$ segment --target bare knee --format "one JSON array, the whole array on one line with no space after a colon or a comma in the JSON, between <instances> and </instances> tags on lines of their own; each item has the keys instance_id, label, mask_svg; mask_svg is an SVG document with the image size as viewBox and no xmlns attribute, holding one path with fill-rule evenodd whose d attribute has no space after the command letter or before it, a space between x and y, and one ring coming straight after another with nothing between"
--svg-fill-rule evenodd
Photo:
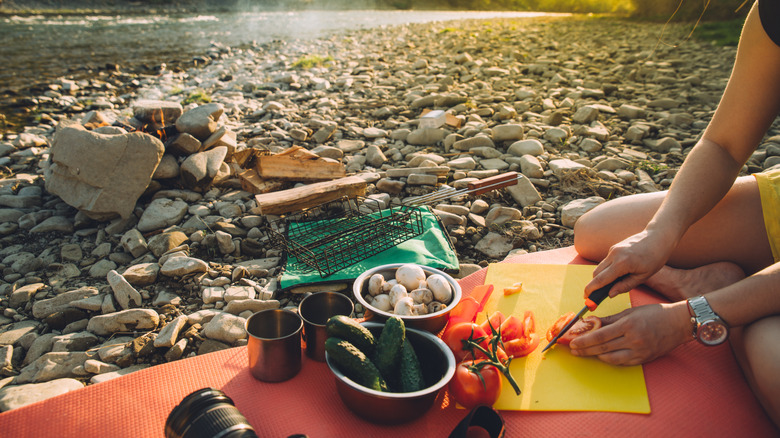
<instances>
[{"instance_id":1,"label":"bare knee","mask_svg":"<svg viewBox=\"0 0 780 438\"><path fill-rule=\"evenodd\" d=\"M604 228L603 223L600 219L601 214L598 210L601 206L589 211L582 216L575 222L574 231L574 246L580 256L593 261L599 261L604 258L612 243L606 246L607 232Z\"/></svg>"},{"instance_id":2,"label":"bare knee","mask_svg":"<svg viewBox=\"0 0 780 438\"><path fill-rule=\"evenodd\" d=\"M575 224L574 231L574 246L582 257L595 261L600 261L605 257L611 246L642 230L653 216L665 196L665 192L655 192L628 196L612 200L600 205L589 211L579 218Z\"/></svg>"},{"instance_id":3,"label":"bare knee","mask_svg":"<svg viewBox=\"0 0 780 438\"><path fill-rule=\"evenodd\" d=\"M768 414L779 427L780 425L780 375L777 371L777 365L780 361L780 345L775 341L780 333L780 317L776 316L759 320L745 327L742 333L743 351L745 357L739 362L749 368L745 373L754 392Z\"/></svg>"}]
</instances>

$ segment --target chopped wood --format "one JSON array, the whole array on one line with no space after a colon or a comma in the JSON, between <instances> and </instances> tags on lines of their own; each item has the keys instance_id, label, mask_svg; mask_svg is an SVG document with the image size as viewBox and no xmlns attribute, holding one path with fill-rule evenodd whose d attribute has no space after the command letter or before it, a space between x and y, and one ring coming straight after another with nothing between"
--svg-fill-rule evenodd
<instances>
[{"instance_id":1,"label":"chopped wood","mask_svg":"<svg viewBox=\"0 0 780 438\"><path fill-rule=\"evenodd\" d=\"M260 177L254 169L248 169L237 174L241 184L242 190L255 194L262 194L285 189L290 183L279 180L266 180Z\"/></svg>"},{"instance_id":2,"label":"chopped wood","mask_svg":"<svg viewBox=\"0 0 780 438\"><path fill-rule=\"evenodd\" d=\"M296 181L325 181L343 177L347 174L344 165L339 162L321 157L299 146L296 146L277 154L257 157L255 169L262 179L278 179Z\"/></svg>"},{"instance_id":3,"label":"chopped wood","mask_svg":"<svg viewBox=\"0 0 780 438\"><path fill-rule=\"evenodd\" d=\"M252 213L264 215L269 214L280 215L313 207L345 197L352 198L365 196L366 190L366 181L356 176L351 176L330 181L320 182L285 190L269 193L255 195L257 206L252 209Z\"/></svg>"}]
</instances>

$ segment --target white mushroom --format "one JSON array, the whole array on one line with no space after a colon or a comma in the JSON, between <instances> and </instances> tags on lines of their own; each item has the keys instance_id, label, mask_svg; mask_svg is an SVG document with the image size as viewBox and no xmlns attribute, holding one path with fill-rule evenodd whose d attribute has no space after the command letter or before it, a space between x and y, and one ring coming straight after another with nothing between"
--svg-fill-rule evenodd
<instances>
[{"instance_id":1,"label":"white mushroom","mask_svg":"<svg viewBox=\"0 0 780 438\"><path fill-rule=\"evenodd\" d=\"M368 284L368 291L371 296L376 296L382 292L382 287L385 282L384 278L381 274L377 274L372 275L369 279Z\"/></svg>"},{"instance_id":2,"label":"white mushroom","mask_svg":"<svg viewBox=\"0 0 780 438\"><path fill-rule=\"evenodd\" d=\"M393 307L391 300L388 294L380 294L375 296L369 304L374 307L378 310L383 311L392 311Z\"/></svg>"},{"instance_id":3,"label":"white mushroom","mask_svg":"<svg viewBox=\"0 0 780 438\"><path fill-rule=\"evenodd\" d=\"M433 292L426 288L419 288L410 292L410 295L413 299L416 304L430 304L433 300Z\"/></svg>"},{"instance_id":4,"label":"white mushroom","mask_svg":"<svg viewBox=\"0 0 780 438\"><path fill-rule=\"evenodd\" d=\"M395 306L400 299L408 297L408 293L406 288L402 284L397 284L390 290L389 295L392 305Z\"/></svg>"},{"instance_id":5,"label":"white mushroom","mask_svg":"<svg viewBox=\"0 0 780 438\"><path fill-rule=\"evenodd\" d=\"M397 315L402 315L409 316L414 315L414 303L411 297L406 297L402 298L395 304L394 309L394 313Z\"/></svg>"},{"instance_id":6,"label":"white mushroom","mask_svg":"<svg viewBox=\"0 0 780 438\"><path fill-rule=\"evenodd\" d=\"M433 293L435 300L445 304L451 303L452 295L452 288L449 282L440 274L434 274L427 278L428 287Z\"/></svg>"},{"instance_id":7,"label":"white mushroom","mask_svg":"<svg viewBox=\"0 0 780 438\"><path fill-rule=\"evenodd\" d=\"M399 284L404 285L409 290L413 290L419 288L420 282L425 280L425 273L420 266L413 264L404 264L397 269L396 272L395 277Z\"/></svg>"},{"instance_id":8,"label":"white mushroom","mask_svg":"<svg viewBox=\"0 0 780 438\"><path fill-rule=\"evenodd\" d=\"M429 304L428 305L428 313L434 313L442 310L446 308L448 306L437 301L434 301Z\"/></svg>"},{"instance_id":9,"label":"white mushroom","mask_svg":"<svg viewBox=\"0 0 780 438\"><path fill-rule=\"evenodd\" d=\"M394 286L398 284L397 280L394 278L383 283L382 287L382 291L386 293L388 293L392 288Z\"/></svg>"},{"instance_id":10,"label":"white mushroom","mask_svg":"<svg viewBox=\"0 0 780 438\"><path fill-rule=\"evenodd\" d=\"M426 304L415 304L413 307L413 314L416 315L424 315L428 313L428 309Z\"/></svg>"}]
</instances>

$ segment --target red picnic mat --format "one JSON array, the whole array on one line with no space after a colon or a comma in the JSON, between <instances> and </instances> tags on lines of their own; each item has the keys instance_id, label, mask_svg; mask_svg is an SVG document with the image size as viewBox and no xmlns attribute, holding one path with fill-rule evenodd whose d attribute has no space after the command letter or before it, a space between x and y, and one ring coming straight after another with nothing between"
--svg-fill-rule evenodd
<instances>
[{"instance_id":1,"label":"red picnic mat","mask_svg":"<svg viewBox=\"0 0 780 438\"><path fill-rule=\"evenodd\" d=\"M230 396L261 437L286 437L295 433L307 434L310 438L341 437L446 437L467 411L456 408L445 391L441 392L429 412L414 422L396 426L380 426L362 420L345 407L336 393L334 381L325 364L310 360L304 354L302 370L295 378L283 383L262 383L250 376L245 347L239 347L153 367L0 414L0 437L73 437L82 438L103 436L136 438L164 436L164 424L169 413L187 394L204 387L218 388ZM507 437L610 436L778 436L778 431L767 417L749 388L728 346L708 348L690 342L662 358L645 365L644 369L651 409L650 415L607 412L549 412L503 411ZM570 247L514 257L507 263L588 264ZM465 295L484 282L486 273L484 269L459 281ZM631 291L632 306L661 301L645 289Z\"/></svg>"}]
</instances>

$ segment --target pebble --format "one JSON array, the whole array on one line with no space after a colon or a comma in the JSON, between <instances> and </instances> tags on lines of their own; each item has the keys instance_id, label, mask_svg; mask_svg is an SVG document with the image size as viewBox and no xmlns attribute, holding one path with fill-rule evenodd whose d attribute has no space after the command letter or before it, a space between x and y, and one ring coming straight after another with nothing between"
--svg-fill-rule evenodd
<instances>
[{"instance_id":1,"label":"pebble","mask_svg":"<svg viewBox=\"0 0 780 438\"><path fill-rule=\"evenodd\" d=\"M74 94L40 107L52 116L0 139L0 159L13 173L0 180L0 336L2 370L12 381L0 391L0 410L21 406L23 393L33 401L160 363L245 344L244 317L261 309L295 307L301 296L279 289L283 253L267 241L261 227L279 218L255 213L256 198L243 187L233 157L250 148L278 153L300 144L321 157L339 162L367 183L367 196L384 206L434 191L443 183L460 190L479 180L510 170L523 174L515 186L485 194L451 197L434 206L457 249L461 277L515 254L572 244L573 226L581 215L613 196L666 189L718 102L706 96L721 92L731 66L711 59L733 59L735 51L690 39L678 47L654 47L660 25L572 19L522 22L523 32L518 34L516 20L491 20L491 33L483 33L479 20L458 22L464 32L441 33L439 24L416 24L354 32L348 41L340 37L245 48L220 48L208 64L185 71L133 77L138 86L122 97L111 95L110 79L74 81L64 78L53 85ZM115 120L130 114L141 120L154 120L161 113L180 133L165 145L144 134L114 131L113 137L144 147L144 160L125 154L107 161L133 170L107 181L104 163L84 172L88 188L111 183L110 199L75 195L49 186L61 176L43 163L65 144L98 146L102 137L76 125L102 120ZM756 171L780 164L780 137L774 128L747 166ZM325 51L340 62L309 71L291 68L291 60ZM210 94L213 103L182 105L183 95L171 91L199 88ZM422 110L443 110L449 117L421 122ZM88 113L76 106L82 100L104 101ZM590 187L608 184L613 192L594 194ZM398 62L389 53L402 53L414 62ZM675 66L658 73L657 65L672 60ZM93 202L113 215L87 208ZM556 50L548 50L545 41L556 41ZM50 393L34 385L56 386ZM473 30L480 38L465 37Z\"/></svg>"}]
</instances>

